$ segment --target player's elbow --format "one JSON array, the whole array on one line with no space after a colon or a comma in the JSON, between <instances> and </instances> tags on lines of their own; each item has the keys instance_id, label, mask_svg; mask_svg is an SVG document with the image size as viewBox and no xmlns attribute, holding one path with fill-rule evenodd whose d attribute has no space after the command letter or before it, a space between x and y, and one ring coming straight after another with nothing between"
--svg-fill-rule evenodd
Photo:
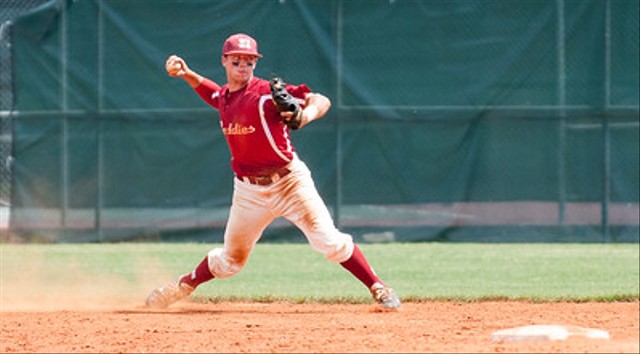
<instances>
[{"instance_id":1,"label":"player's elbow","mask_svg":"<svg viewBox=\"0 0 640 354\"><path fill-rule=\"evenodd\" d=\"M318 108L318 117L321 117L325 115L330 108L331 106L331 102L329 98L323 95L318 93L314 93L312 98L309 102L314 105Z\"/></svg>"},{"instance_id":2,"label":"player's elbow","mask_svg":"<svg viewBox=\"0 0 640 354\"><path fill-rule=\"evenodd\" d=\"M328 97L322 96L324 97L326 101L325 106L326 104L325 113L331 108L331 102Z\"/></svg>"},{"instance_id":3,"label":"player's elbow","mask_svg":"<svg viewBox=\"0 0 640 354\"><path fill-rule=\"evenodd\" d=\"M331 106L331 102L329 98L323 95L319 94L319 100L321 101L320 105L325 108L324 110L325 112L329 110Z\"/></svg>"}]
</instances>

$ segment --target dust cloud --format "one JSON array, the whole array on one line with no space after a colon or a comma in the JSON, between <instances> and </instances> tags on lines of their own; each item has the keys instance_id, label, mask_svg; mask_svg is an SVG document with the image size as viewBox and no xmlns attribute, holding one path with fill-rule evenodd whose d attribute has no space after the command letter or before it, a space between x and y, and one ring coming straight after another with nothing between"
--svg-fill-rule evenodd
<instances>
[{"instance_id":1,"label":"dust cloud","mask_svg":"<svg viewBox=\"0 0 640 354\"><path fill-rule=\"evenodd\" d=\"M173 279L178 274L165 268L161 261L150 258L139 259L132 265L133 269L121 275L106 272L102 275L89 274L83 270L83 266L72 262L61 267L58 263L55 267L50 266L42 259L29 259L17 269L3 266L0 272L0 311L45 311L76 310L100 310L144 307L146 296L156 287Z\"/></svg>"}]
</instances>

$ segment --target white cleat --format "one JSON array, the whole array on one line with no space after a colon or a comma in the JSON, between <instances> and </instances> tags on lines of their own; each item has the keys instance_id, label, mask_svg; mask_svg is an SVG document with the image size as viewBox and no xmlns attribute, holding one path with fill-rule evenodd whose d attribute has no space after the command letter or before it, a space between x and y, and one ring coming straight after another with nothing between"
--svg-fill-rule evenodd
<instances>
[{"instance_id":1,"label":"white cleat","mask_svg":"<svg viewBox=\"0 0 640 354\"><path fill-rule=\"evenodd\" d=\"M399 298L393 289L380 283L376 283L371 286L370 290L373 297L376 301L379 304L385 309L394 310L400 307L401 303Z\"/></svg>"},{"instance_id":2,"label":"white cleat","mask_svg":"<svg viewBox=\"0 0 640 354\"><path fill-rule=\"evenodd\" d=\"M174 303L189 296L195 289L189 285L184 283L180 283L180 279L178 279L166 285L153 290L146 299L146 306L149 307L159 309L165 308Z\"/></svg>"}]
</instances>

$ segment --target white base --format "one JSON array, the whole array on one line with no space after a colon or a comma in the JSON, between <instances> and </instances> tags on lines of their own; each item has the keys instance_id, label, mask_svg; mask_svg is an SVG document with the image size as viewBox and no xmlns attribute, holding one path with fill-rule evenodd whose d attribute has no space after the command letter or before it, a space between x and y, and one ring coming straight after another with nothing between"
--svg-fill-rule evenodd
<instances>
[{"instance_id":1,"label":"white base","mask_svg":"<svg viewBox=\"0 0 640 354\"><path fill-rule=\"evenodd\" d=\"M609 339L610 337L608 332L602 330L578 327L576 326L554 325L531 325L527 326L506 329L494 332L492 335L492 341L546 341L565 340L571 336L582 337L592 339Z\"/></svg>"}]
</instances>

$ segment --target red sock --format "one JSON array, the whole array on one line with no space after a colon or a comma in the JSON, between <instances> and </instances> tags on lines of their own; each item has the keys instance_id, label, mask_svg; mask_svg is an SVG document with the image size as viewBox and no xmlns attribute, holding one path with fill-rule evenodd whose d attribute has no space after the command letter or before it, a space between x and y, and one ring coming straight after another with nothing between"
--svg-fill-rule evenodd
<instances>
[{"instance_id":1,"label":"red sock","mask_svg":"<svg viewBox=\"0 0 640 354\"><path fill-rule=\"evenodd\" d=\"M379 278L375 273L362 253L355 244L352 256L346 261L341 263L341 265L359 279L363 284L369 288L376 282L382 282Z\"/></svg>"},{"instance_id":2,"label":"red sock","mask_svg":"<svg viewBox=\"0 0 640 354\"><path fill-rule=\"evenodd\" d=\"M195 288L199 285L214 278L209 269L208 264L208 257L205 257L201 262L192 272L188 273L181 277L180 282L185 283Z\"/></svg>"}]
</instances>

